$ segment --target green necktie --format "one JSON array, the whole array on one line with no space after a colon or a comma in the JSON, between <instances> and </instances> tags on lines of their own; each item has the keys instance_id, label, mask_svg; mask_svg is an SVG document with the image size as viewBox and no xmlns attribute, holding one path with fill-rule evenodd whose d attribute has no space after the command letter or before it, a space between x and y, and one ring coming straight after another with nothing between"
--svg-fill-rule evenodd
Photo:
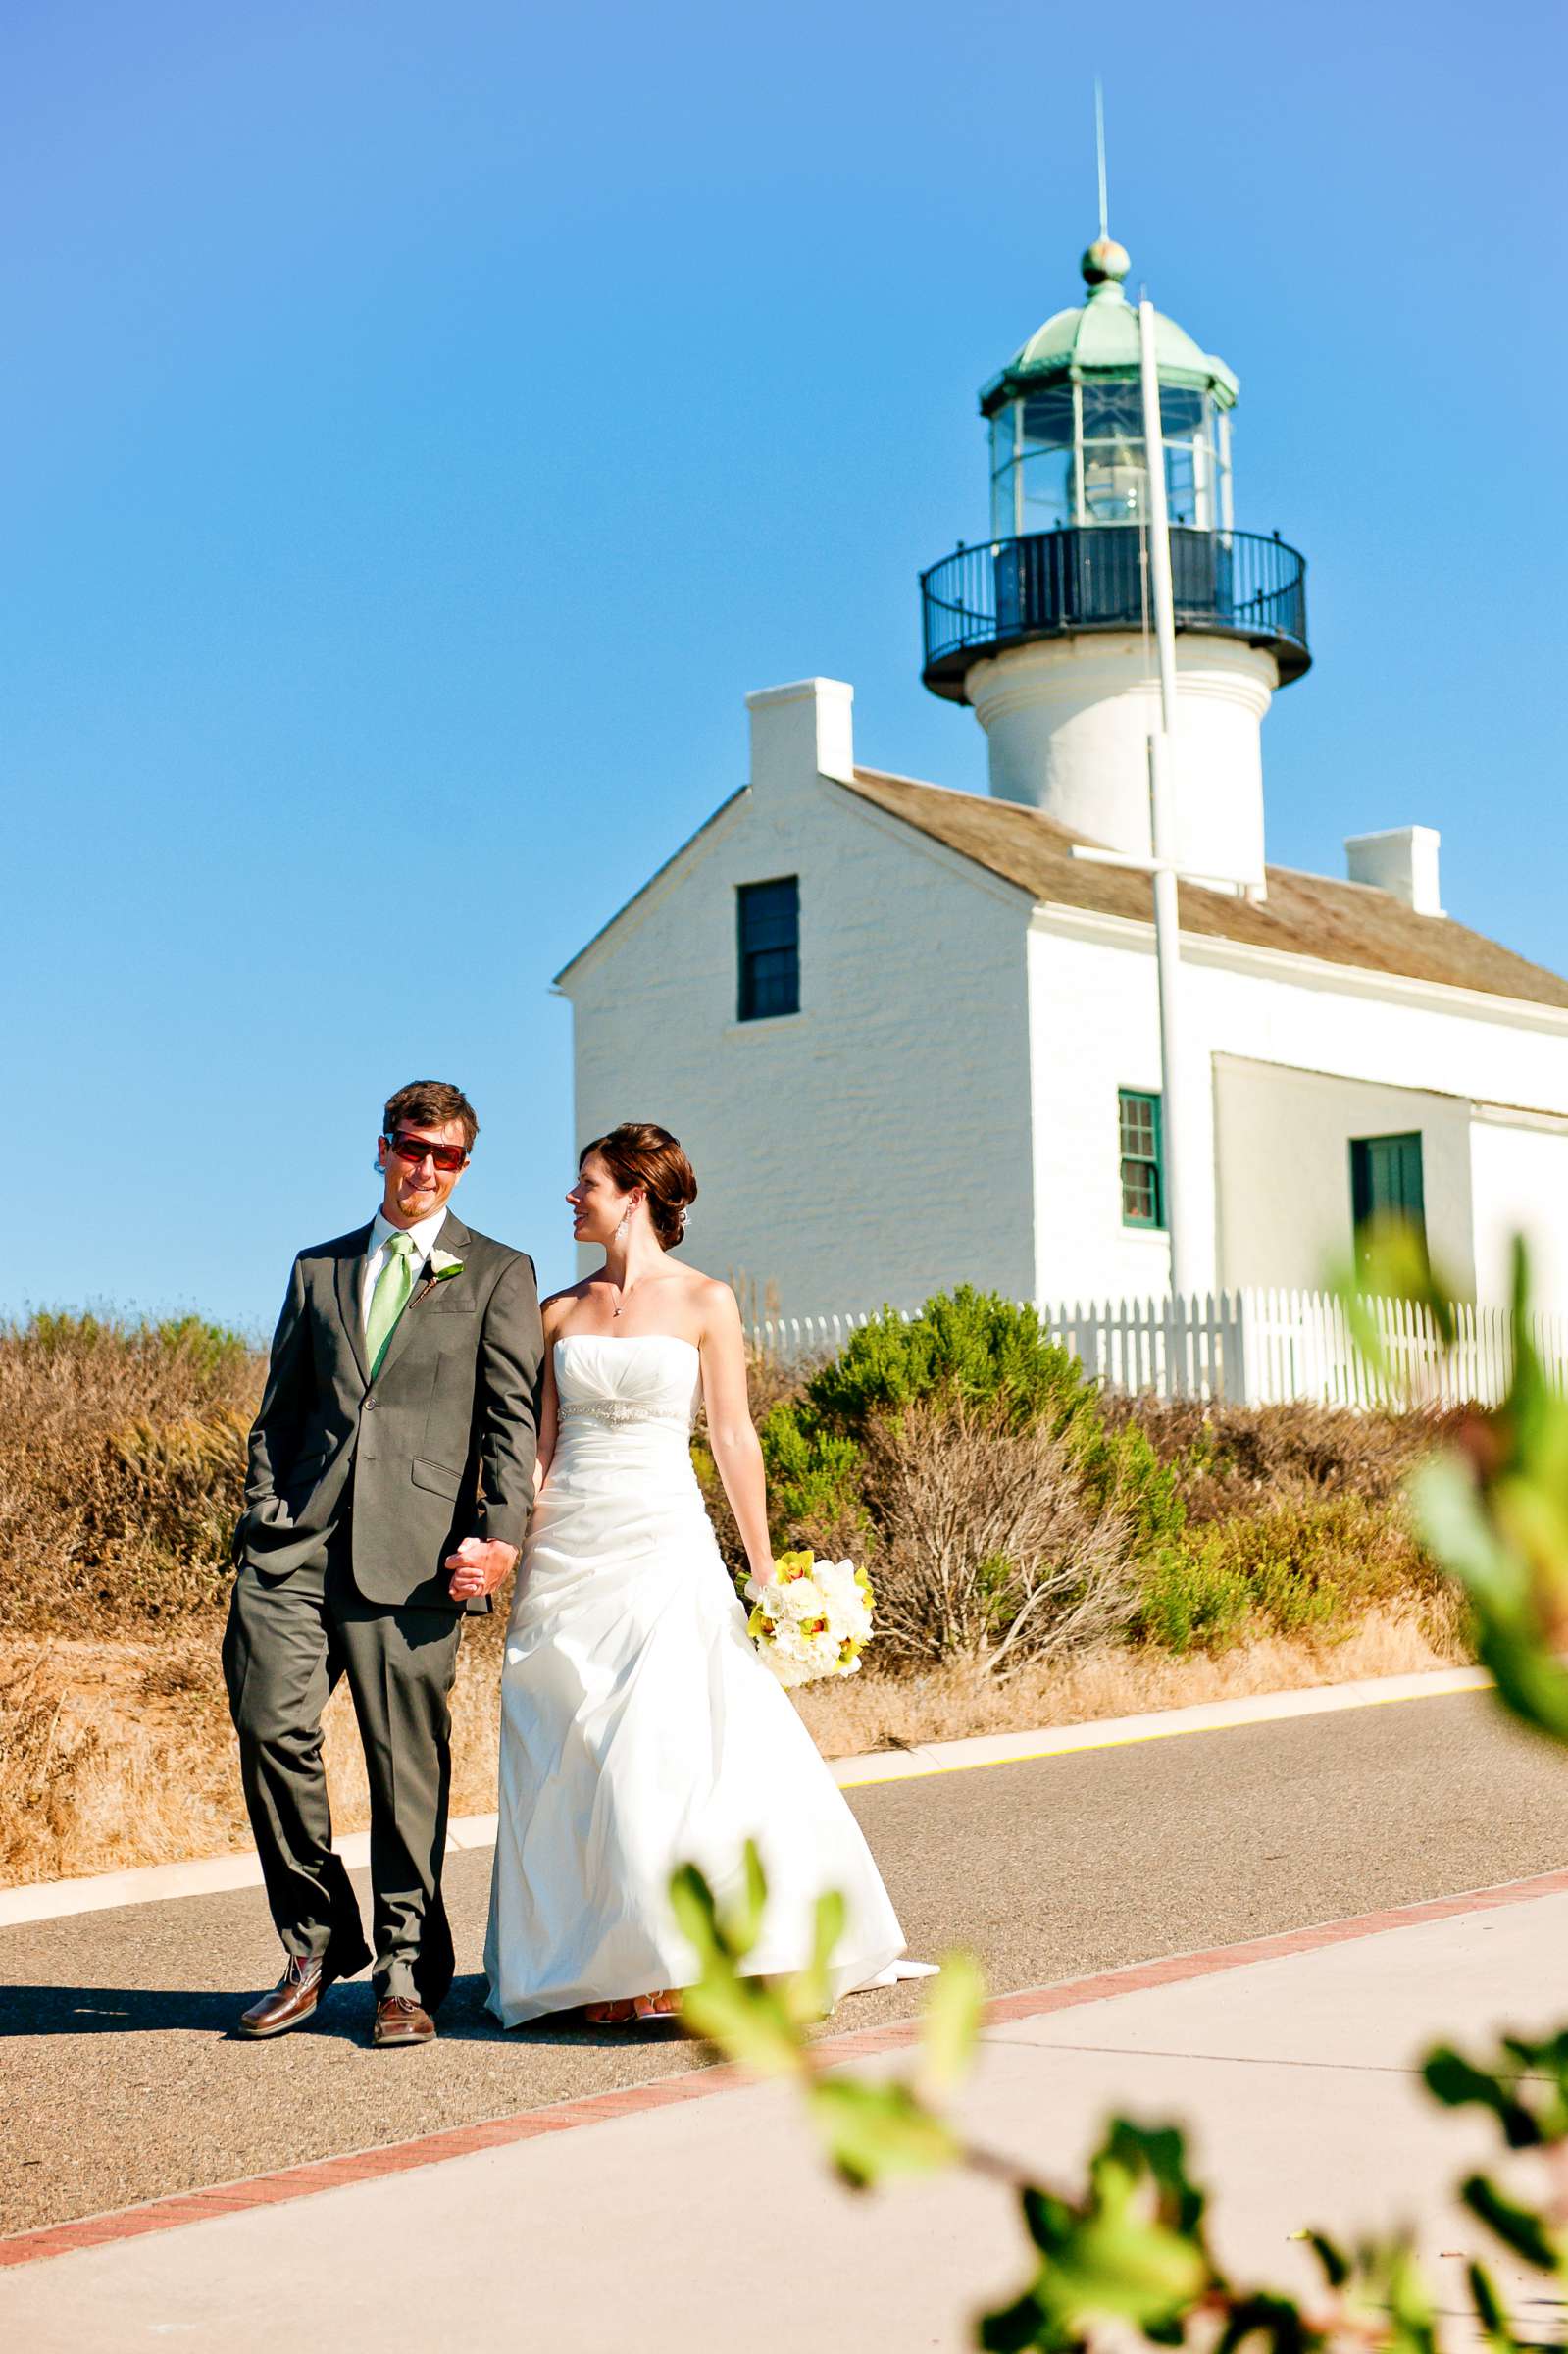
<instances>
[{"instance_id":1,"label":"green necktie","mask_svg":"<svg viewBox=\"0 0 1568 2354\"><path fill-rule=\"evenodd\" d=\"M384 1259L374 1290L367 1318L366 1339L373 1381L379 1372L387 1345L413 1290L415 1246L411 1236L399 1230L388 1238Z\"/></svg>"}]
</instances>

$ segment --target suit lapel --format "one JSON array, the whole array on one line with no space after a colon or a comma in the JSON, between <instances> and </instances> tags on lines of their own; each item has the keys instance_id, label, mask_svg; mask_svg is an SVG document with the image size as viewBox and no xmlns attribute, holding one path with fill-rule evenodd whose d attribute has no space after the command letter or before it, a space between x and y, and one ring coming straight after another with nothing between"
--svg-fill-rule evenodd
<instances>
[{"instance_id":1,"label":"suit lapel","mask_svg":"<svg viewBox=\"0 0 1568 2354\"><path fill-rule=\"evenodd\" d=\"M356 1361L362 1381L368 1386L370 1378L361 1303L364 1273L374 1225L373 1220L363 1231L357 1253L340 1256L335 1265L334 1286L340 1321Z\"/></svg>"},{"instance_id":2,"label":"suit lapel","mask_svg":"<svg viewBox=\"0 0 1568 2354\"><path fill-rule=\"evenodd\" d=\"M417 1271L421 1278L391 1334L381 1357L378 1381L383 1378L407 1344L419 1305L431 1288L422 1272L428 1263L428 1257L420 1262ZM464 1246L471 1240L469 1231L449 1210L431 1248L461 1259L464 1255ZM446 1279L457 1283L465 1280L461 1275Z\"/></svg>"}]
</instances>

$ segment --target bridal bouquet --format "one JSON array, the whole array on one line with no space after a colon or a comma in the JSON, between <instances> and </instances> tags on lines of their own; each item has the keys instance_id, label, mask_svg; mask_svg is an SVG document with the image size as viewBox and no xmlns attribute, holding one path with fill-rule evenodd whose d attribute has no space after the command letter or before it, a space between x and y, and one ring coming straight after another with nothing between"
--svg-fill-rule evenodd
<instances>
[{"instance_id":1,"label":"bridal bouquet","mask_svg":"<svg viewBox=\"0 0 1568 2354\"><path fill-rule=\"evenodd\" d=\"M857 1673L862 1648L871 1635L875 1595L866 1572L849 1562L819 1560L806 1550L778 1556L768 1581L748 1580L744 1593L753 1606L747 1627L764 1661L785 1688L833 1675Z\"/></svg>"}]
</instances>

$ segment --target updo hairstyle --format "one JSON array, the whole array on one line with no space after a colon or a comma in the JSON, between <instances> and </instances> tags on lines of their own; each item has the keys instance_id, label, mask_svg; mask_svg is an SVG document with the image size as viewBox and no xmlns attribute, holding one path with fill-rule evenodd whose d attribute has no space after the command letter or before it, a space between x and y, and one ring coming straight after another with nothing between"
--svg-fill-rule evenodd
<instances>
[{"instance_id":1,"label":"updo hairstyle","mask_svg":"<svg viewBox=\"0 0 1568 2354\"><path fill-rule=\"evenodd\" d=\"M584 1146L580 1156L580 1169L590 1153L598 1154L623 1192L642 1187L654 1234L666 1250L675 1248L683 1238L687 1209L698 1192L690 1162L675 1137L662 1126L647 1122L627 1122Z\"/></svg>"}]
</instances>

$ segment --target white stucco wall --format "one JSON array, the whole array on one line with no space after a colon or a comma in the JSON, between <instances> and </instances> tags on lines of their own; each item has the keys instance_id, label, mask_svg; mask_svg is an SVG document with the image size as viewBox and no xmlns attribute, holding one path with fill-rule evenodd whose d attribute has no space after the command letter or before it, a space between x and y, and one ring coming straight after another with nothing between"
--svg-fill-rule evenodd
<instances>
[{"instance_id":1,"label":"white stucco wall","mask_svg":"<svg viewBox=\"0 0 1568 2354\"><path fill-rule=\"evenodd\" d=\"M1507 1302L1511 1291L1511 1236L1523 1232L1529 1247L1533 1294L1540 1305L1568 1309L1568 1120L1531 1119L1507 1108L1477 1105L1472 1119L1471 1140L1477 1294L1483 1301Z\"/></svg>"},{"instance_id":2,"label":"white stucco wall","mask_svg":"<svg viewBox=\"0 0 1568 2354\"><path fill-rule=\"evenodd\" d=\"M1160 1092L1160 1045L1153 954L1087 941L1038 916L1030 937L1031 1037L1035 1140L1034 1216L1041 1297L1053 1302L1138 1298L1161 1293L1170 1287L1169 1244L1165 1233L1126 1227L1122 1221L1119 1145L1119 1089Z\"/></svg>"},{"instance_id":3,"label":"white stucco wall","mask_svg":"<svg viewBox=\"0 0 1568 2354\"><path fill-rule=\"evenodd\" d=\"M1353 1247L1349 1140L1412 1132L1421 1134L1428 1244L1434 1263L1459 1298L1473 1296L1475 1278L1470 1152L1471 1107L1465 1099L1220 1055L1214 1062L1215 1124L1219 1166L1220 1259L1226 1288L1254 1285L1316 1290L1351 1261Z\"/></svg>"},{"instance_id":4,"label":"white stucco wall","mask_svg":"<svg viewBox=\"0 0 1568 2354\"><path fill-rule=\"evenodd\" d=\"M847 688L840 702L758 698L750 789L692 850L563 978L574 1002L577 1135L581 1141L626 1118L655 1118L682 1137L701 1187L682 1254L789 1314L832 1313L889 1302L907 1306L961 1279L1025 1297L1034 1290L1026 950L1029 899L822 780L817 763L849 764ZM736 886L795 874L800 884L802 1001L799 1015L742 1023L736 1019Z\"/></svg>"},{"instance_id":5,"label":"white stucco wall","mask_svg":"<svg viewBox=\"0 0 1568 2354\"><path fill-rule=\"evenodd\" d=\"M1349 1241L1348 1136L1422 1129L1427 1208L1434 1249L1464 1287L1493 1285L1510 1198L1530 1208L1538 1231L1550 1221L1551 1158L1528 1122L1463 1149L1471 1103L1508 1103L1531 1115L1568 1116L1568 1015L1188 937L1184 942L1182 983L1190 1081L1200 1096L1196 1118L1217 1145L1200 1176L1199 1223L1213 1244L1211 1283L1317 1286L1323 1279L1326 1240L1340 1257ZM1036 913L1030 951L1037 1253L1045 1297L1141 1296L1169 1281L1163 1240L1121 1224L1116 1116L1118 1088L1159 1086L1159 1037L1152 939L1147 928L1056 907ZM1329 1127L1277 1152L1278 1184L1259 1180L1271 1100L1290 1122L1315 1101ZM1258 1075L1215 1087L1221 1055Z\"/></svg>"}]
</instances>

